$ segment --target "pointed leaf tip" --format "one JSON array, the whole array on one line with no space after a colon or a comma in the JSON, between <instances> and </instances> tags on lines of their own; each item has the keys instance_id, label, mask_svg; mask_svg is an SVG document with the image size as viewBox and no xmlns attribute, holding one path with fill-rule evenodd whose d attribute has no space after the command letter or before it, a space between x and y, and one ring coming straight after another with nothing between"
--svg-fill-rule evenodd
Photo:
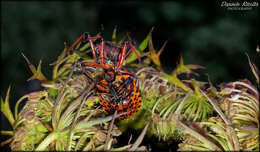
<instances>
[{"instance_id":1,"label":"pointed leaf tip","mask_svg":"<svg viewBox=\"0 0 260 152\"><path fill-rule=\"evenodd\" d=\"M11 125L13 125L15 120L14 119L14 118L9 105L10 93L11 86L9 86L6 94L5 100L5 102L1 96L1 110L2 112L6 117Z\"/></svg>"},{"instance_id":2,"label":"pointed leaf tip","mask_svg":"<svg viewBox=\"0 0 260 152\"><path fill-rule=\"evenodd\" d=\"M181 56L178 64L176 69L174 71L173 69L172 75L178 75L183 73L192 74L190 73L197 74L191 70L200 69L205 69L205 67L198 65L191 65L193 64L188 65L184 65L183 57Z\"/></svg>"},{"instance_id":3,"label":"pointed leaf tip","mask_svg":"<svg viewBox=\"0 0 260 152\"><path fill-rule=\"evenodd\" d=\"M31 63L27 57L22 53L21 53L24 58L26 61L32 73L35 73L36 71L36 69L34 65L32 64Z\"/></svg>"},{"instance_id":4,"label":"pointed leaf tip","mask_svg":"<svg viewBox=\"0 0 260 152\"><path fill-rule=\"evenodd\" d=\"M152 28L146 37L141 43L138 47L138 51L142 52L147 48L148 44L150 41L151 38L152 40L152 32L153 28Z\"/></svg>"},{"instance_id":5,"label":"pointed leaf tip","mask_svg":"<svg viewBox=\"0 0 260 152\"><path fill-rule=\"evenodd\" d=\"M256 82L260 85L259 71L257 67L256 68L255 64L252 63L248 54L246 53L245 53L248 59L248 60L251 70L253 73L256 79Z\"/></svg>"},{"instance_id":6,"label":"pointed leaf tip","mask_svg":"<svg viewBox=\"0 0 260 152\"><path fill-rule=\"evenodd\" d=\"M161 49L158 51L158 55L160 56L165 47L168 42L168 40L166 40L163 45Z\"/></svg>"},{"instance_id":7,"label":"pointed leaf tip","mask_svg":"<svg viewBox=\"0 0 260 152\"><path fill-rule=\"evenodd\" d=\"M112 38L112 43L116 44L117 43L116 39L117 27L116 25L113 31Z\"/></svg>"},{"instance_id":8,"label":"pointed leaf tip","mask_svg":"<svg viewBox=\"0 0 260 152\"><path fill-rule=\"evenodd\" d=\"M25 59L30 69L33 74L34 75L27 80L27 81L35 79L37 79L41 81L47 81L47 79L43 74L41 71L41 68L42 60L40 60L38 66L36 70L36 67L32 64L31 63L27 57L22 53L21 53L22 55Z\"/></svg>"}]
</instances>

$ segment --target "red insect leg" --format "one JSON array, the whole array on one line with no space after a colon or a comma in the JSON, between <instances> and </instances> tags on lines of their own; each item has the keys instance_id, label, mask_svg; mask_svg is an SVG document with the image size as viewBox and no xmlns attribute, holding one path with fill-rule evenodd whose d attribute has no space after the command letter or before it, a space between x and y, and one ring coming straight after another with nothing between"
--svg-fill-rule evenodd
<instances>
[{"instance_id":1,"label":"red insect leg","mask_svg":"<svg viewBox=\"0 0 260 152\"><path fill-rule=\"evenodd\" d=\"M82 64L84 64L86 66L96 67L99 68L108 69L109 67L110 66L106 64L102 65L98 64L99 63L89 62L82 62Z\"/></svg>"},{"instance_id":2,"label":"red insect leg","mask_svg":"<svg viewBox=\"0 0 260 152\"><path fill-rule=\"evenodd\" d=\"M100 52L101 50L100 55L101 64L104 65L104 42L102 38L102 41L100 45Z\"/></svg>"},{"instance_id":3,"label":"red insect leg","mask_svg":"<svg viewBox=\"0 0 260 152\"><path fill-rule=\"evenodd\" d=\"M123 70L119 70L119 75L126 74L136 78L136 75Z\"/></svg>"},{"instance_id":4,"label":"red insect leg","mask_svg":"<svg viewBox=\"0 0 260 152\"><path fill-rule=\"evenodd\" d=\"M133 50L136 55L140 63L141 61L140 56L138 54L136 48L132 45L131 41L129 44L131 48L132 52ZM131 52L129 51L127 55Z\"/></svg>"},{"instance_id":5,"label":"red insect leg","mask_svg":"<svg viewBox=\"0 0 260 152\"><path fill-rule=\"evenodd\" d=\"M96 62L96 54L92 40L94 40L102 37L98 36L92 37L90 37L90 34L88 34L88 38L90 45L93 56L93 58Z\"/></svg>"},{"instance_id":6,"label":"red insect leg","mask_svg":"<svg viewBox=\"0 0 260 152\"><path fill-rule=\"evenodd\" d=\"M84 36L84 34L79 37L81 38L77 38L79 39L75 41L72 46L68 49L67 49L66 53L69 53L73 48L77 43L78 45L78 42L82 40Z\"/></svg>"},{"instance_id":7,"label":"red insect leg","mask_svg":"<svg viewBox=\"0 0 260 152\"><path fill-rule=\"evenodd\" d=\"M122 53L121 53L118 65L116 71L118 71L121 67L123 64L126 53L126 47L127 49L126 43L125 43L122 49Z\"/></svg>"},{"instance_id":8,"label":"red insect leg","mask_svg":"<svg viewBox=\"0 0 260 152\"><path fill-rule=\"evenodd\" d=\"M93 40L101 38L101 36L90 37L90 34L86 33L85 33L79 37L78 40L76 40L73 44L66 52L67 53L69 53L73 48L74 46L75 48L75 44L76 45L83 39L85 39L85 34L88 34L88 36L87 40L89 41L91 49L93 56L93 58L96 62L96 53L94 47L92 39Z\"/></svg>"}]
</instances>

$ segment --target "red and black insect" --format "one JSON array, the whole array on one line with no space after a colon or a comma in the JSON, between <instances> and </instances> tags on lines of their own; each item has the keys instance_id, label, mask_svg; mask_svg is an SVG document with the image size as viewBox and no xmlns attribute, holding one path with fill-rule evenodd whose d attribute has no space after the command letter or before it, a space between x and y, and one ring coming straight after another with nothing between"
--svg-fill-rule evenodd
<instances>
[{"instance_id":1,"label":"red and black insect","mask_svg":"<svg viewBox=\"0 0 260 152\"><path fill-rule=\"evenodd\" d=\"M101 36L91 37L88 33L84 33L68 50L67 52L71 51L79 42L89 43L93 58L95 62L82 62L82 70L85 75L95 83L95 92L100 100L99 104L101 105L102 109L106 111L111 114L117 110L119 114L120 113L128 112L126 114L119 117L119 119L125 119L130 117L136 113L140 109L142 99L140 91L138 89L136 76L135 75L121 69L124 61L132 50L137 56L140 61L140 59L135 48L131 42L125 42L123 46L116 45L108 41L104 41ZM85 69L88 67L100 68L104 70L102 76L94 80L88 76L88 71ZM102 41L94 44L93 40L100 40Z\"/></svg>"}]
</instances>

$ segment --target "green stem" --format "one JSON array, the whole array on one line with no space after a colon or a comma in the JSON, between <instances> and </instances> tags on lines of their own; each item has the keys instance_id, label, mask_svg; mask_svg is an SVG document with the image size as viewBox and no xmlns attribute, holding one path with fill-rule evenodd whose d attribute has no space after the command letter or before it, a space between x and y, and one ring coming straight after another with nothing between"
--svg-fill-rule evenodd
<instances>
[{"instance_id":1,"label":"green stem","mask_svg":"<svg viewBox=\"0 0 260 152\"><path fill-rule=\"evenodd\" d=\"M113 148L112 151L127 151L131 146L132 145L128 145L121 147L117 148Z\"/></svg>"},{"instance_id":2,"label":"green stem","mask_svg":"<svg viewBox=\"0 0 260 152\"><path fill-rule=\"evenodd\" d=\"M147 130L150 123L149 121L144 128L139 136L131 148L131 149L128 150L131 151L136 151L136 150L141 143L142 142Z\"/></svg>"},{"instance_id":3,"label":"green stem","mask_svg":"<svg viewBox=\"0 0 260 152\"><path fill-rule=\"evenodd\" d=\"M1 148L2 147L7 144L8 144L13 141L14 137L12 137L0 143Z\"/></svg>"},{"instance_id":4,"label":"green stem","mask_svg":"<svg viewBox=\"0 0 260 152\"><path fill-rule=\"evenodd\" d=\"M89 120L84 120L80 121L77 125L75 125L74 131L77 132L77 131L85 128L89 128L95 125L107 122L112 120L113 119L113 115L109 115L111 116L108 116L104 118L98 118L94 120L88 121ZM127 112L123 113L121 113L116 115L116 118L123 115L127 114Z\"/></svg>"},{"instance_id":5,"label":"green stem","mask_svg":"<svg viewBox=\"0 0 260 152\"><path fill-rule=\"evenodd\" d=\"M19 105L24 99L29 97L30 96L26 95L22 97L17 101L17 102L15 106L15 120L19 119L18 118L18 109Z\"/></svg>"},{"instance_id":6,"label":"green stem","mask_svg":"<svg viewBox=\"0 0 260 152\"><path fill-rule=\"evenodd\" d=\"M190 93L187 93L185 97L183 99L174 113L175 115L179 116L180 115L185 102L186 102L188 98L191 94L193 92L188 92Z\"/></svg>"},{"instance_id":7,"label":"green stem","mask_svg":"<svg viewBox=\"0 0 260 152\"><path fill-rule=\"evenodd\" d=\"M35 150L38 151L46 150L46 148L50 143L58 138L60 134L60 132L53 132L49 134L38 146Z\"/></svg>"},{"instance_id":8,"label":"green stem","mask_svg":"<svg viewBox=\"0 0 260 152\"><path fill-rule=\"evenodd\" d=\"M230 120L226 118L226 117L217 104L212 100L201 90L200 90L201 92L208 100L212 105L217 112L223 120L227 125L228 126L227 128L229 139L230 142L233 143L233 150L238 151L240 150L240 147L238 138L235 132L233 126L232 128L232 124Z\"/></svg>"},{"instance_id":9,"label":"green stem","mask_svg":"<svg viewBox=\"0 0 260 152\"><path fill-rule=\"evenodd\" d=\"M64 59L66 52L67 48L65 47L63 51L59 57L58 58L58 59L54 64L52 76L52 77L54 81L57 77L57 72L60 65L67 60L70 56L68 56L65 58Z\"/></svg>"},{"instance_id":10,"label":"green stem","mask_svg":"<svg viewBox=\"0 0 260 152\"><path fill-rule=\"evenodd\" d=\"M14 132L12 131L0 131L0 134L3 135L14 135Z\"/></svg>"},{"instance_id":11,"label":"green stem","mask_svg":"<svg viewBox=\"0 0 260 152\"><path fill-rule=\"evenodd\" d=\"M196 138L203 143L203 144L206 148L210 148L211 150L220 151L221 149L216 145L212 142L210 141L206 138L197 132L190 128L179 120L178 119L176 116L174 118L178 125L179 126L183 129L183 131L189 134L190 134Z\"/></svg>"},{"instance_id":12,"label":"green stem","mask_svg":"<svg viewBox=\"0 0 260 152\"><path fill-rule=\"evenodd\" d=\"M212 148L212 149L220 151L221 149L216 145L204 137L203 136L192 129L190 128L179 120L178 115L179 117L182 108L184 104L187 100L189 96L190 96L192 92L189 92L184 98L176 110L171 119L171 120L176 122L179 127L183 129L184 132L192 135L202 142L203 143L205 143L205 146L208 148Z\"/></svg>"},{"instance_id":13,"label":"green stem","mask_svg":"<svg viewBox=\"0 0 260 152\"><path fill-rule=\"evenodd\" d=\"M81 103L79 107L75 117L74 118L73 122L71 126L72 130L71 128L69 135L68 147L67 148L69 152L71 149L71 144L73 133L74 135L73 129L75 125L77 120L78 120L80 113L81 110L85 102L83 101L85 101L91 96L93 92L91 91L90 93L89 91L92 90L92 89L94 85L94 84L90 86L89 89L87 89L86 93L83 93L83 100L80 101ZM86 96L85 94L88 92L89 92Z\"/></svg>"},{"instance_id":14,"label":"green stem","mask_svg":"<svg viewBox=\"0 0 260 152\"><path fill-rule=\"evenodd\" d=\"M55 131L55 128L56 130L58 126L57 122L58 123L60 119L61 111L62 110L61 107L62 107L61 105L63 104L65 96L68 94L66 93L69 93L67 89L66 91L66 87L68 83L71 78L76 65L77 64L74 64L69 74L69 75L66 80L64 84L63 85L62 91L60 92L62 92L60 96L57 99L56 103L54 107L54 109L52 113L52 125Z\"/></svg>"},{"instance_id":15,"label":"green stem","mask_svg":"<svg viewBox=\"0 0 260 152\"><path fill-rule=\"evenodd\" d=\"M64 98L68 92L63 88L62 92L58 98L57 99L55 103L56 103L54 107L54 109L52 113L52 126L54 129L54 130L58 127L57 125L59 124L57 124L59 120L60 116L60 114L62 102Z\"/></svg>"},{"instance_id":16,"label":"green stem","mask_svg":"<svg viewBox=\"0 0 260 152\"><path fill-rule=\"evenodd\" d=\"M107 138L106 138L104 150L109 150L109 148L108 144L110 140L111 136L110 138L113 127L116 115L117 115L118 110L116 110L113 116L113 118L110 124L110 129L109 127Z\"/></svg>"},{"instance_id":17,"label":"green stem","mask_svg":"<svg viewBox=\"0 0 260 152\"><path fill-rule=\"evenodd\" d=\"M201 92L207 99L211 104L216 111L224 121L227 125L231 125L231 123L226 117L217 104L212 100L201 90L200 89Z\"/></svg>"}]
</instances>

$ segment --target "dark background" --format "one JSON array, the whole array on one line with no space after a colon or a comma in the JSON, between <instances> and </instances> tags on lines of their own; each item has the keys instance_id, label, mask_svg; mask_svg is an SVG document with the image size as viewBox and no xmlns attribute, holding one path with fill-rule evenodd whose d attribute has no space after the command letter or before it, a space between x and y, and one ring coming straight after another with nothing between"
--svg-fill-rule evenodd
<instances>
[{"instance_id":1,"label":"dark background","mask_svg":"<svg viewBox=\"0 0 260 152\"><path fill-rule=\"evenodd\" d=\"M80 2L29 2L1 2L1 95L4 99L9 84L11 87L11 94L10 103L13 108L15 102L22 96L27 93L40 89L38 81L25 81L32 75L24 59L21 54L22 51L34 65L38 65L40 59L43 59L42 70L50 79L51 73L51 69L49 64L55 61L57 57L64 47L63 42L71 44L84 32L89 32L95 34L102 31L105 39L110 40L114 26L118 27L119 37L129 32L136 42L139 43L145 38L151 28L154 27L153 38L155 48L158 49L162 46L165 40L169 40L164 52L161 56L162 63L166 72L171 72L176 66L179 56L183 56L185 64L197 64L207 67L199 72L201 75L196 79L203 80L207 80L207 73L216 86L222 82L236 81L237 79L247 78L253 82L255 80L250 70L245 52L247 52L255 64L259 66L259 57L255 52L256 45L259 45L259 6L247 11L233 11L229 10L225 7L221 7L221 1L217 2L192 2L186 3L165 1L167 2L146 2L142 1L122 2L118 1L110 2L90 2L86 3ZM8 130L9 126L6 119L1 115L1 125L3 130Z\"/></svg>"}]
</instances>

